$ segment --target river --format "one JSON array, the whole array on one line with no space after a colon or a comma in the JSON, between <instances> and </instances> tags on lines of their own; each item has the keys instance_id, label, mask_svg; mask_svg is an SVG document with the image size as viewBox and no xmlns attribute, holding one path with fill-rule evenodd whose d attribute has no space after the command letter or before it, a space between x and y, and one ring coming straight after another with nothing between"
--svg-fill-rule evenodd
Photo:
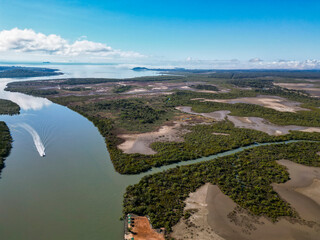
<instances>
[{"instance_id":1,"label":"river","mask_svg":"<svg viewBox=\"0 0 320 240\"><path fill-rule=\"evenodd\" d=\"M6 167L2 170L0 182L0 240L119 240L123 238L123 222L119 220L122 214L122 205L123 195L127 186L138 182L141 177L151 173L158 172L175 166L198 162L241 151L245 148L241 148L210 157L159 168L143 174L127 176L118 174L114 169L107 151L104 140L94 125L85 118L65 107L55 104L43 98L39 98L17 93L10 93L3 90L6 84L11 81L24 80L35 80L44 78L32 78L28 79L0 79L0 98L9 99L19 104L22 109L20 115L11 116L1 115L0 119L8 124L14 141L11 153L5 162ZM114 65L70 65L53 66L48 67L57 67L67 74L63 77L129 77L156 74L151 72L146 73L136 72ZM46 157L41 157L40 151L36 143L40 140L43 144ZM38 137L34 136L35 131Z\"/></svg>"}]
</instances>

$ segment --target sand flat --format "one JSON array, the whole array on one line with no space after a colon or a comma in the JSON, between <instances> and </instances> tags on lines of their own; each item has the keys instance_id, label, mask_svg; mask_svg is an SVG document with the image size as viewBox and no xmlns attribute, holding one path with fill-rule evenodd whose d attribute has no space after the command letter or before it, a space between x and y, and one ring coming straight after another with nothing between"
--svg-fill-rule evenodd
<instances>
[{"instance_id":1,"label":"sand flat","mask_svg":"<svg viewBox=\"0 0 320 240\"><path fill-rule=\"evenodd\" d=\"M320 209L319 188L320 172L320 168L314 167L310 167L299 164L286 160L282 160L277 162L287 168L290 175L290 180L285 183L281 184L273 184L274 189L280 196L291 204L296 210L303 219L310 221L314 221L320 223Z\"/></svg>"},{"instance_id":2,"label":"sand flat","mask_svg":"<svg viewBox=\"0 0 320 240\"><path fill-rule=\"evenodd\" d=\"M298 188L294 190L298 192L299 192L308 197L320 205L320 180L318 179L313 179L313 183L308 186L303 188Z\"/></svg>"},{"instance_id":3,"label":"sand flat","mask_svg":"<svg viewBox=\"0 0 320 240\"><path fill-rule=\"evenodd\" d=\"M257 240L255 239L264 240L290 240L294 239L299 240L314 240L319 239L320 231L319 225L309 226L311 225L290 222L285 218L281 218L278 222L274 223L264 217L253 216L247 211L238 206L227 196L222 193L218 186L214 185L210 185L208 188L207 197L207 203L208 213L207 217L208 223L217 234L227 240Z\"/></svg>"},{"instance_id":4,"label":"sand flat","mask_svg":"<svg viewBox=\"0 0 320 240\"><path fill-rule=\"evenodd\" d=\"M314 127L310 127L302 130L299 131L306 132L318 132L319 133L320 132L320 128Z\"/></svg>"},{"instance_id":5,"label":"sand flat","mask_svg":"<svg viewBox=\"0 0 320 240\"><path fill-rule=\"evenodd\" d=\"M273 184L273 187L280 186L277 190L281 196L290 203L304 220L296 220L292 221L287 218L280 218L278 222L273 223L268 219L264 217L255 216L240 207L231 199L222 192L218 186L207 183L195 192L190 194L186 201L186 205L185 210L192 209L198 210L187 220L181 219L177 225L173 227L172 237L174 237L178 240L187 239L200 239L205 240L209 239L220 240L280 240L318 240L320 235L319 193L320 181L320 168L308 167L285 160L282 160L277 162L287 167L291 178L291 180L283 184ZM287 189L293 190L296 194L286 194Z\"/></svg>"},{"instance_id":6,"label":"sand flat","mask_svg":"<svg viewBox=\"0 0 320 240\"><path fill-rule=\"evenodd\" d=\"M306 127L302 127L293 125L283 126L273 124L266 120L262 118L256 117L246 117L230 116L230 115L226 118L230 121L235 125L235 127L251 129L261 131L266 133L270 135L276 135L274 136L289 134L290 130L298 130L300 131L306 129ZM320 127L316 129L320 131Z\"/></svg>"},{"instance_id":7,"label":"sand flat","mask_svg":"<svg viewBox=\"0 0 320 240\"><path fill-rule=\"evenodd\" d=\"M275 83L273 84L284 88L298 90L302 90L308 92L311 96L316 97L320 97L320 89L318 83L317 85L312 83ZM319 83L319 81L317 80L308 80L311 82Z\"/></svg>"},{"instance_id":8,"label":"sand flat","mask_svg":"<svg viewBox=\"0 0 320 240\"><path fill-rule=\"evenodd\" d=\"M207 219L208 212L206 200L209 186L213 186L208 183L200 187L195 193L190 193L189 198L185 200L186 206L184 210L191 210L191 209L196 211L188 220L182 219L173 227L173 231L171 235L173 237L177 240L190 240L194 239L209 240L225 240L215 232L209 225Z\"/></svg>"},{"instance_id":9,"label":"sand flat","mask_svg":"<svg viewBox=\"0 0 320 240\"><path fill-rule=\"evenodd\" d=\"M170 126L166 125L160 127L158 131L144 133L136 134L124 134L118 135L118 137L125 140L124 142L118 145L119 149L128 154L134 153L138 153L148 155L157 154L149 145L154 142L167 141L172 141L179 142L184 141L183 136L182 138L183 131L179 131L183 123L178 122L174 122L174 125Z\"/></svg>"},{"instance_id":10,"label":"sand flat","mask_svg":"<svg viewBox=\"0 0 320 240\"><path fill-rule=\"evenodd\" d=\"M214 119L216 121L221 121L225 120L225 119L230 112L230 111L225 110L212 112L210 113L197 113L193 111L192 112L192 108L188 106L180 106L176 107L177 110L190 114L196 115L200 115L209 118Z\"/></svg>"},{"instance_id":11,"label":"sand flat","mask_svg":"<svg viewBox=\"0 0 320 240\"><path fill-rule=\"evenodd\" d=\"M235 127L251 129L261 131L266 133L270 135L275 135L275 136L288 134L292 131L315 132L320 132L320 127L307 127L292 125L283 126L274 124L265 119L257 117L245 117L233 116L229 115L231 111L224 110L207 113L197 113L193 111L191 107L185 106L180 106L175 108L186 113L203 116L209 118L213 119L216 121L222 121L226 119L232 122L235 126Z\"/></svg>"},{"instance_id":12,"label":"sand flat","mask_svg":"<svg viewBox=\"0 0 320 240\"><path fill-rule=\"evenodd\" d=\"M292 101L289 100L281 97L273 96L268 96L260 95L262 96L252 97L248 97L232 99L191 99L194 100L199 100L205 102L216 102L233 104L238 103L242 103L259 105L264 107L273 109L282 112L290 112L305 111L309 111L309 109L304 108L300 107L301 103Z\"/></svg>"}]
</instances>

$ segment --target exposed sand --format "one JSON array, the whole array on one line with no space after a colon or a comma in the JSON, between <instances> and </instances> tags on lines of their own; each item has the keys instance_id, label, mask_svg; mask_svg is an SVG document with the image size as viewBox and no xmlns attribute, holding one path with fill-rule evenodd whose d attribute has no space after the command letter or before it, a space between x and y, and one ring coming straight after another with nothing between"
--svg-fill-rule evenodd
<instances>
[{"instance_id":1,"label":"exposed sand","mask_svg":"<svg viewBox=\"0 0 320 240\"><path fill-rule=\"evenodd\" d=\"M127 94L132 94L144 92L148 92L148 90L143 88L138 88L136 89L135 89L125 92Z\"/></svg>"},{"instance_id":2,"label":"exposed sand","mask_svg":"<svg viewBox=\"0 0 320 240\"><path fill-rule=\"evenodd\" d=\"M214 119L216 121L221 121L225 120L225 119L230 112L231 111L217 111L209 113L199 113L193 112L191 109L193 108L186 106L178 106L180 107L176 107L176 109L186 113L197 115L200 115L205 117Z\"/></svg>"},{"instance_id":3,"label":"exposed sand","mask_svg":"<svg viewBox=\"0 0 320 240\"><path fill-rule=\"evenodd\" d=\"M190 193L189 198L186 199L186 206L184 210L191 210L195 211L189 219L185 220L186 219L181 219L178 224L173 227L173 233L170 235L177 240L189 240L193 239L210 240L223 240L223 238L216 234L213 230L209 225L207 221L208 210L206 200L209 186L213 186L208 183L200 187L195 193Z\"/></svg>"},{"instance_id":4,"label":"exposed sand","mask_svg":"<svg viewBox=\"0 0 320 240\"><path fill-rule=\"evenodd\" d=\"M233 104L237 103L241 103L254 104L273 109L282 112L290 112L305 111L309 111L309 109L298 107L302 104L301 103L292 101L289 100L281 97L273 96L259 96L255 97L250 97L231 99L202 99L200 100L204 102L217 102ZM199 100L201 99L192 99L195 100Z\"/></svg>"},{"instance_id":5,"label":"exposed sand","mask_svg":"<svg viewBox=\"0 0 320 240\"><path fill-rule=\"evenodd\" d=\"M306 132L320 132L320 128L312 127L307 128L299 131Z\"/></svg>"},{"instance_id":6,"label":"exposed sand","mask_svg":"<svg viewBox=\"0 0 320 240\"><path fill-rule=\"evenodd\" d=\"M220 133L214 132L211 134L215 135L228 136L231 134L224 133Z\"/></svg>"},{"instance_id":7,"label":"exposed sand","mask_svg":"<svg viewBox=\"0 0 320 240\"><path fill-rule=\"evenodd\" d=\"M290 130L303 130L307 128L293 125L283 126L273 124L266 120L262 118L254 117L246 117L228 116L227 119L232 122L235 126L235 127L251 129L261 131L266 133L270 135L275 135L275 136L288 134ZM315 128L316 131L320 130L320 128Z\"/></svg>"},{"instance_id":8,"label":"exposed sand","mask_svg":"<svg viewBox=\"0 0 320 240\"><path fill-rule=\"evenodd\" d=\"M155 154L156 152L149 145L154 142L172 141L179 142L184 141L182 135L188 131L181 131L181 127L183 123L179 122L174 122L173 126L164 125L157 131L138 134L124 134L117 136L125 140L122 144L118 145L118 148L122 150L125 153L138 153L148 155Z\"/></svg>"},{"instance_id":9,"label":"exposed sand","mask_svg":"<svg viewBox=\"0 0 320 240\"><path fill-rule=\"evenodd\" d=\"M273 223L264 217L255 216L238 206L227 196L222 193L218 186L210 184L206 184L190 195L186 202L185 210L192 209L198 210L187 220L181 219L177 225L173 227L173 231L172 236L177 239L201 239L205 240L209 239L242 240L294 240L314 240L319 239L320 233L320 222L314 223L296 220L292 221L282 217L278 222ZM305 209L297 209L298 213L302 216ZM313 215L315 219L318 213L314 211ZM298 175L303 176L303 171ZM302 179L295 179L294 182L298 181ZM303 183L303 185L309 181Z\"/></svg>"},{"instance_id":10,"label":"exposed sand","mask_svg":"<svg viewBox=\"0 0 320 240\"><path fill-rule=\"evenodd\" d=\"M160 86L158 87L153 87L152 90L166 90L169 88L165 86Z\"/></svg>"},{"instance_id":11,"label":"exposed sand","mask_svg":"<svg viewBox=\"0 0 320 240\"><path fill-rule=\"evenodd\" d=\"M290 175L290 180L283 184L273 184L274 189L280 196L291 204L293 208L295 208L302 218L309 221L314 221L320 224L320 196L319 198L320 187L319 183L320 177L320 168L306 166L299 164L286 160L282 160L277 162L280 164L286 166Z\"/></svg>"},{"instance_id":12,"label":"exposed sand","mask_svg":"<svg viewBox=\"0 0 320 240\"><path fill-rule=\"evenodd\" d=\"M301 193L305 195L311 199L319 204L320 204L320 180L318 179L313 179L313 183L308 186L304 188L299 188L295 189L296 191Z\"/></svg>"},{"instance_id":13,"label":"exposed sand","mask_svg":"<svg viewBox=\"0 0 320 240\"><path fill-rule=\"evenodd\" d=\"M191 107L182 106L176 107L176 109L190 114L200 115L205 117L214 119L216 121L221 121L227 119L233 123L235 127L251 129L261 131L266 133L270 135L283 135L287 134L291 131L317 132L320 132L320 128L316 127L305 127L293 125L282 126L273 124L266 120L262 118L256 117L246 117L230 116L230 111L217 111L209 113L198 113L191 111Z\"/></svg>"},{"instance_id":14,"label":"exposed sand","mask_svg":"<svg viewBox=\"0 0 320 240\"><path fill-rule=\"evenodd\" d=\"M273 84L284 88L298 90L303 90L307 92L313 96L316 97L320 97L320 89L317 85L313 84L303 83L275 83ZM318 79L313 81L319 83ZM310 82L313 80L309 80Z\"/></svg>"}]
</instances>

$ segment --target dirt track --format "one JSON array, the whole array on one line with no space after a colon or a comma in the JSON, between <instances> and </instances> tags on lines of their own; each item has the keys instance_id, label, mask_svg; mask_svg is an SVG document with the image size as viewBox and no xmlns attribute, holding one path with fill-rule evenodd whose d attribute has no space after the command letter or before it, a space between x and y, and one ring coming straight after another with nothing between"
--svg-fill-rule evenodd
<instances>
[{"instance_id":1,"label":"dirt track","mask_svg":"<svg viewBox=\"0 0 320 240\"><path fill-rule=\"evenodd\" d=\"M134 226L132 230L135 234L133 235L135 240L165 240L164 235L156 232L155 230L151 228L149 221L146 217L135 217L134 220Z\"/></svg>"}]
</instances>

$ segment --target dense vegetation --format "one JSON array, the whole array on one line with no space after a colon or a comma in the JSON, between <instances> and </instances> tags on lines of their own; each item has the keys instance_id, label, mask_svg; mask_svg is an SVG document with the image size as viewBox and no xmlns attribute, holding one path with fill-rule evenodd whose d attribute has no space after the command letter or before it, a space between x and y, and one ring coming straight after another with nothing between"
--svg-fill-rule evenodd
<instances>
[{"instance_id":1,"label":"dense vegetation","mask_svg":"<svg viewBox=\"0 0 320 240\"><path fill-rule=\"evenodd\" d=\"M74 108L76 111L100 118L111 118L116 124L117 129L121 128L130 131L146 132L151 130L155 127L160 125L171 117L172 113L172 109L165 107L163 103L165 98L153 98L147 99L132 98L128 99L108 100L97 102L81 104L74 106ZM54 99L52 100L61 104L64 98ZM83 98L71 97L67 97L67 99L74 99L78 100Z\"/></svg>"},{"instance_id":2,"label":"dense vegetation","mask_svg":"<svg viewBox=\"0 0 320 240\"><path fill-rule=\"evenodd\" d=\"M195 89L202 90L218 91L220 90L215 86L213 85L207 85L199 84L197 85L193 85L189 86Z\"/></svg>"},{"instance_id":3,"label":"dense vegetation","mask_svg":"<svg viewBox=\"0 0 320 240\"><path fill-rule=\"evenodd\" d=\"M26 81L12 82L7 85L7 91L14 91L23 92L29 88L35 88L48 87L60 85L62 86L67 85L80 85L99 84L103 83L126 82L152 82L156 81L160 82L165 81L173 81L184 80L187 78L183 76L169 76L163 75L165 76L155 76L141 77L121 79L113 78L75 78L59 79L52 81L53 80L30 81Z\"/></svg>"},{"instance_id":4,"label":"dense vegetation","mask_svg":"<svg viewBox=\"0 0 320 240\"><path fill-rule=\"evenodd\" d=\"M154 155L130 154L125 154L116 147L123 141L117 137L119 130L123 129L136 132L143 132L150 131L164 123L167 120L171 119L174 113L174 107L182 105L188 106L192 106L194 111L201 112L210 112L220 110L230 110L232 115L241 116L254 116L264 118L274 123L284 125L292 124L306 126L320 126L320 109L314 108L313 111L301 111L297 113L280 112L275 110L252 104L232 104L194 101L190 99L202 97L207 98L233 98L247 96L255 96L259 93L255 91L234 90L228 93L220 94L199 93L190 91L180 91L167 97L143 99L126 99L85 103L87 98L77 97L51 98L55 102L66 105L90 119L98 128L105 139L112 160L116 170L123 174L131 174L138 173L149 170L151 168L211 155L257 142L272 142L288 140L301 139L320 140L320 133L306 133L295 131L290 134L283 136L270 136L265 133L253 130L234 128L233 124L229 122L214 123L210 125L200 125L188 128L191 132L184 136L185 142L156 142L150 146L158 153ZM308 96L301 95L291 91L287 92L283 90L278 92L278 95L285 95L292 99L298 98L303 101L314 106L319 101ZM212 134L213 132L230 134L229 136L216 135Z\"/></svg>"},{"instance_id":5,"label":"dense vegetation","mask_svg":"<svg viewBox=\"0 0 320 240\"><path fill-rule=\"evenodd\" d=\"M42 68L22 67L10 67L0 66L0 78L11 78L30 77L49 76L59 75L62 73L56 72L59 70L55 69Z\"/></svg>"},{"instance_id":6,"label":"dense vegetation","mask_svg":"<svg viewBox=\"0 0 320 240\"><path fill-rule=\"evenodd\" d=\"M72 91L87 91L91 90L91 88L79 87L71 87L67 88L63 88L63 90ZM57 91L56 95L58 93Z\"/></svg>"},{"instance_id":7,"label":"dense vegetation","mask_svg":"<svg viewBox=\"0 0 320 240\"><path fill-rule=\"evenodd\" d=\"M232 84L238 87L247 87L263 89L264 88L272 88L273 86L273 81L271 80L247 79L235 79L233 80L229 80L228 83Z\"/></svg>"},{"instance_id":8,"label":"dense vegetation","mask_svg":"<svg viewBox=\"0 0 320 240\"><path fill-rule=\"evenodd\" d=\"M190 132L184 136L185 142L156 142L150 146L158 153L154 155L130 154L126 154L117 148L117 145L121 143L121 139L117 138L117 133L120 126L125 127L130 130L150 131L154 125L161 118L162 122L166 120L162 116L168 116L170 112L164 112L159 106L157 110L153 109L156 105L152 103L152 108L146 106L144 101L140 99L125 99L127 100L108 101L100 103L82 104L69 106L74 110L85 116L95 124L105 139L110 155L112 161L116 170L120 173L125 174L133 174L143 172L155 167L198 158L211 155L258 142L273 142L297 139L314 140L320 140L320 133L307 133L295 131L290 134L282 136L270 136L263 132L247 129L235 128L232 123L227 121L223 122L213 123L209 125L198 125L189 127ZM102 112L113 112L117 109L122 109L118 114L119 118L112 119L104 117ZM211 133L223 133L231 135L215 135ZM144 124L139 123L144 122Z\"/></svg>"},{"instance_id":9,"label":"dense vegetation","mask_svg":"<svg viewBox=\"0 0 320 240\"><path fill-rule=\"evenodd\" d=\"M104 138L115 169L122 174L134 174L143 172L152 168L212 155L256 143L275 142L290 140L309 140L320 141L320 133L310 133L295 131L283 136L272 136L260 131L237 128L229 121L215 122L185 127L188 131L184 136L184 142L155 142L151 146L157 153L153 155L133 154L124 154L117 146L124 141L117 137L120 132L145 132L153 130L182 113L175 110L175 106L191 106L194 112L211 112L221 110L231 110L231 115L260 117L280 125L295 125L320 127L320 101L311 97L305 92L281 88L273 85L274 79L320 78L320 71L219 71L174 69L177 75L181 72L188 74L180 76L163 76L122 79L83 78L46 81L10 83L7 90L16 91L38 96L49 96L52 101L66 106L80 113L94 123ZM184 211L184 201L190 194L207 182L218 185L222 191L242 207L257 215L264 215L275 221L282 216L299 217L293 208L273 191L270 183L283 183L289 179L289 175L283 166L278 165L274 160L285 159L310 166L320 167L320 143L307 141L285 144L277 144L257 147L235 154L196 164L174 168L160 173L146 176L137 184L128 187L124 197L124 214L129 213L149 216L154 228L165 227L169 232L182 216L189 216ZM102 96L82 96L50 97L59 93L56 89L58 85L71 91L81 91L84 84L116 83L121 81L130 83L135 81L139 82L184 81L202 81L192 86L197 89L218 91L217 85L232 89L229 93L217 94L203 93L191 91L177 91L169 96L105 100L98 99ZM267 95L278 96L303 103L302 107L308 108L312 111L300 111L296 113L282 112L252 104L232 104L192 100L197 98L220 99L231 99L241 97L254 97L258 95ZM120 93L130 90L132 85L114 87L113 92ZM252 88L252 90L242 90L238 87Z\"/></svg>"},{"instance_id":10,"label":"dense vegetation","mask_svg":"<svg viewBox=\"0 0 320 240\"><path fill-rule=\"evenodd\" d=\"M20 110L20 106L15 103L9 100L0 99L0 114L6 114L10 115L19 114Z\"/></svg>"},{"instance_id":11,"label":"dense vegetation","mask_svg":"<svg viewBox=\"0 0 320 240\"><path fill-rule=\"evenodd\" d=\"M122 93L130 90L130 88L131 90L133 86L129 85L117 85L119 86L116 86L113 88L113 92L116 93Z\"/></svg>"},{"instance_id":12,"label":"dense vegetation","mask_svg":"<svg viewBox=\"0 0 320 240\"><path fill-rule=\"evenodd\" d=\"M0 171L4 166L4 162L5 158L9 155L11 149L11 145L12 139L10 134L9 129L5 123L1 121L0 122Z\"/></svg>"},{"instance_id":13,"label":"dense vegetation","mask_svg":"<svg viewBox=\"0 0 320 240\"><path fill-rule=\"evenodd\" d=\"M316 153L320 151L320 144L309 142L294 143L263 146L244 151L236 154L201 163L179 167L155 174L145 176L138 184L128 187L124 197L124 213L135 213L141 215L148 215L153 226L157 228L164 227L170 232L172 226L176 224L183 215L183 210L185 206L184 201L190 193L194 191L205 183L209 182L218 185L222 191L242 207L249 210L256 215L264 215L276 221L278 217L284 216L297 217L297 213L283 200L279 196L270 185L272 183L282 183L288 180L289 176L284 167L277 164L275 160L282 159L286 159L307 165L320 167L320 156Z\"/></svg>"},{"instance_id":14,"label":"dense vegetation","mask_svg":"<svg viewBox=\"0 0 320 240\"><path fill-rule=\"evenodd\" d=\"M229 93L215 94L187 91L177 91L169 96L103 100L96 96L82 96L50 97L52 101L66 106L80 113L94 123L104 138L116 171L122 174L134 174L143 172L152 168L211 155L248 145L267 142L279 142L289 140L309 140L320 141L320 133L310 133L295 131L283 136L272 136L260 131L237 128L229 121L215 122L185 127L188 131L184 136L184 142L155 142L151 146L157 153L153 155L133 154L124 154L117 146L124 141L116 136L124 132L145 132L153 130L182 113L175 110L175 106L191 106L194 112L210 112L220 110L230 110L232 115L260 117L280 125L295 125L320 127L320 100L310 97L307 93L273 86L273 78L292 78L302 76L309 78L320 77L320 71L301 72L297 71L216 71L198 70L203 74L197 75L195 69L182 76L165 76L124 79L65 79L54 81L45 81L10 83L7 88L11 91L18 91L40 96L57 94L48 88L60 85L64 87L86 84L96 84L109 82L130 81L144 82L157 81L202 81L197 85L192 86L197 89L212 90L216 91L214 84L221 83L224 87L233 88ZM242 207L258 215L264 215L275 221L281 216L298 217L296 212L274 192L270 184L274 182L281 183L290 179L286 170L274 161L283 158L307 165L320 167L320 156L316 154L320 149L319 142L299 142L287 144L278 144L258 147L232 155L201 163L176 168L144 177L137 185L127 187L124 202L124 213L132 212L141 215L148 215L154 227L165 227L169 232L184 214L184 201L189 194L207 182L218 185L222 191ZM282 112L252 104L233 104L210 102L201 102L195 98L221 99L231 99L241 97L254 97L258 95L267 95L278 96L303 103L302 107L308 108L312 111L300 111L296 113ZM129 90L127 85L114 89L114 93L120 93ZM234 87L249 87L253 90L243 90ZM182 69L176 69L175 73L186 72Z\"/></svg>"},{"instance_id":15,"label":"dense vegetation","mask_svg":"<svg viewBox=\"0 0 320 240\"><path fill-rule=\"evenodd\" d=\"M259 82L254 85L251 80L240 79L247 84L253 84L254 90L244 90L234 89L228 93L214 94L189 91L179 91L166 97L131 98L127 99L105 100L93 100L94 96L73 96L54 98L49 98L55 102L67 106L85 116L95 124L105 139L115 169L122 174L132 174L146 171L151 168L210 155L259 142L272 142L296 139L304 139L319 140L319 133L308 133L296 132L283 136L270 136L263 132L246 129L237 129L229 122L214 123L209 125L202 125L190 127L190 132L184 136L185 142L156 142L150 146L158 153L154 155L130 154L125 154L116 147L123 141L116 136L124 132L145 132L153 130L172 118L176 114L181 114L173 109L177 106L191 106L195 112L210 112L220 110L230 110L232 115L241 116L248 116L265 118L273 123L283 125L320 126L320 108L319 100L311 97L302 92L275 87L265 88L265 84L269 85L271 81ZM254 97L261 94L281 96L301 102L313 111L301 111L296 113L282 112L256 105L239 103L233 104L195 101L194 98L229 99L241 97ZM9 88L24 88L28 91L42 91L33 88L35 83L39 86L50 86L56 82L41 81L36 83L32 82L9 84ZM60 85L65 83L72 84L97 83L101 81L107 81L111 79L61 79ZM175 79L175 76L162 76L156 77L134 78L138 80L146 81ZM212 132L225 133L231 135L214 135Z\"/></svg>"},{"instance_id":16,"label":"dense vegetation","mask_svg":"<svg viewBox=\"0 0 320 240\"><path fill-rule=\"evenodd\" d=\"M44 97L57 94L60 93L57 90L53 89L40 89L42 90L34 89L28 89L18 88L14 90L17 92L21 92L26 94L35 96ZM10 91L10 89L8 88L4 89L7 91Z\"/></svg>"}]
</instances>

